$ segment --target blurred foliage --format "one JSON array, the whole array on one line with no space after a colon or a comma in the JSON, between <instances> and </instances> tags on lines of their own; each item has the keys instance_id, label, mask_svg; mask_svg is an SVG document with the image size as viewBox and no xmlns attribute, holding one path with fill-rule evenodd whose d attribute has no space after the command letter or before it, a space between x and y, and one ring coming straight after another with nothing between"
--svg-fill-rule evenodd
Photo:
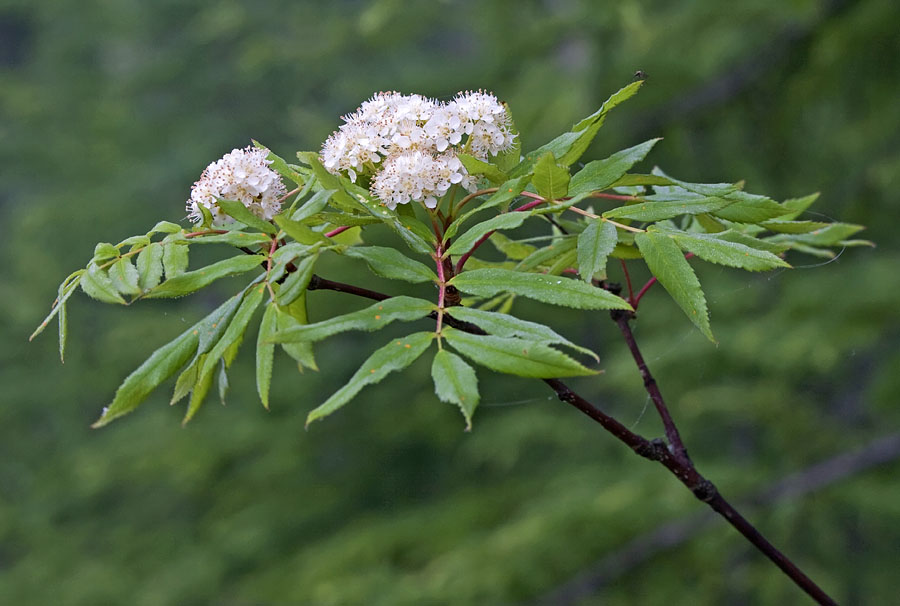
<instances>
[{"instance_id":1,"label":"blurred foliage","mask_svg":"<svg viewBox=\"0 0 900 606\"><path fill-rule=\"evenodd\" d=\"M641 68L650 76L643 92L609 121L589 155L596 157L654 135L666 136L651 158L672 174L691 181L748 179L749 189L784 198L822 190L819 210L836 219L864 223L879 249L851 249L830 265L796 256L797 270L748 277L713 267L704 278L720 345L716 348L684 323L669 300L650 293L643 306L636 333L700 468L728 495L753 494L773 480L898 428L900 308L896 286L900 114L896 110L896 74L900 72L900 4L881 1L621 2L605 5L583 0L470 2L261 2L0 1L0 224L0 294L5 312L0 320L0 599L6 603L120 604L253 603L347 604L518 603L540 597L641 533L700 507L672 478L638 459L534 382L505 378L482 382L483 402L472 434L464 434L457 410L436 401L423 363L412 368L422 381L387 380L340 414L304 433L303 417L364 358L353 335L319 348L320 363L340 376L291 375L290 362L278 359L270 414L256 403L248 352L236 362L230 407L207 406L200 420L184 430L160 393L127 420L103 431L86 429L121 379L152 350L217 304L210 296L116 310L79 297L70 308L71 340L66 366L59 366L52 336L26 343L61 278L90 254L93 243L142 231L161 218L180 220L190 184L210 161L256 137L284 156L317 147L344 114L377 89L393 89L443 97L465 88L489 87L511 104L529 149L586 114ZM900 490L896 462L805 498L753 513L757 525L842 603L888 603L895 598L895 571L900 559ZM684 546L656 555L582 603L796 603L799 591L723 523ZM553 320L561 332L603 353L607 374L575 387L645 434L659 434L635 370L605 315L565 314ZM359 306L335 293L316 293L310 310Z\"/></svg>"}]
</instances>

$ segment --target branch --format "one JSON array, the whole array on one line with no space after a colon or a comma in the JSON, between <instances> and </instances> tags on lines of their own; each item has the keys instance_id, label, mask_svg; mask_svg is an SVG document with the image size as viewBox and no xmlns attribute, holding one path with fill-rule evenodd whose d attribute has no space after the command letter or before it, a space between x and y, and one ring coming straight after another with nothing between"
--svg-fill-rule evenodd
<instances>
[{"instance_id":1,"label":"branch","mask_svg":"<svg viewBox=\"0 0 900 606\"><path fill-rule=\"evenodd\" d=\"M543 596L537 603L558 606L573 605L664 551L675 548L687 542L709 526L715 518L707 511L688 516L666 523L647 533L630 541L621 548L605 556L588 570ZM900 432L876 440L858 450L843 453L776 481L756 495L741 500L748 507L768 506L791 499L799 498L885 463L900 460Z\"/></svg>"},{"instance_id":2,"label":"branch","mask_svg":"<svg viewBox=\"0 0 900 606\"><path fill-rule=\"evenodd\" d=\"M794 583L820 604L835 605L835 601L802 572L797 566L774 546L720 494L714 484L699 473L683 449L674 448L672 453L661 440L648 440L632 431L575 392L559 379L543 379L556 393L560 400L571 405L601 425L615 437L627 445L637 454L650 460L658 461L671 472L700 500L706 503L724 518L761 552L780 568ZM388 299L388 295L342 283L330 281L314 275L310 283L309 290L329 289L377 300ZM661 410L668 412L660 394ZM678 441L671 441L673 445L681 443L676 430L674 434ZM669 414L669 420L674 430L674 424ZM651 384L659 394L653 380ZM611 314L616 319L617 310Z\"/></svg>"}]
</instances>

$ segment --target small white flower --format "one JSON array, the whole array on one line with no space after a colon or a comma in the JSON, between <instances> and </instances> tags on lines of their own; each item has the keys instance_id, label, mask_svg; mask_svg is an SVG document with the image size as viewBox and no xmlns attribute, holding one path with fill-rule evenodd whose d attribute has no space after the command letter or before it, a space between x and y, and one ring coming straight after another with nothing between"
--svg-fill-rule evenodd
<instances>
[{"instance_id":1,"label":"small white flower","mask_svg":"<svg viewBox=\"0 0 900 606\"><path fill-rule=\"evenodd\" d=\"M390 208L413 201L423 202L428 208L435 208L440 197L457 184L469 191L475 191L478 179L469 175L457 157L458 153L464 152L484 160L512 146L515 136L511 134L509 118L504 107L494 95L480 91L460 93L449 103L442 103L417 95L404 95L395 92L379 93L362 104L356 112L344 117L345 123L329 137L323 145L320 158L325 168L334 174L345 174L354 183L361 174L371 178L371 191Z\"/></svg>"},{"instance_id":2,"label":"small white flower","mask_svg":"<svg viewBox=\"0 0 900 606\"><path fill-rule=\"evenodd\" d=\"M191 198L187 202L189 217L195 224L203 221L200 206L207 208L212 215L214 225L223 225L234 221L221 211L216 204L217 199L235 200L241 202L255 215L265 220L269 220L281 211L280 199L287 191L278 174L269 168L268 150L249 147L242 149L235 149L207 167L203 172L199 180L192 185Z\"/></svg>"}]
</instances>

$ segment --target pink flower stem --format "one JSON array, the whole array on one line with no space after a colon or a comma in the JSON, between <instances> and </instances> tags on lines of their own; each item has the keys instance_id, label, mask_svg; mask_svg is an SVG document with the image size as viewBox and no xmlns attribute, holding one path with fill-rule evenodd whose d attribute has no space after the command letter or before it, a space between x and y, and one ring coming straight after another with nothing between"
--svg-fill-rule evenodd
<instances>
[{"instance_id":1,"label":"pink flower stem","mask_svg":"<svg viewBox=\"0 0 900 606\"><path fill-rule=\"evenodd\" d=\"M352 226L341 226L324 234L326 237L331 238L342 233L350 228Z\"/></svg>"}]
</instances>

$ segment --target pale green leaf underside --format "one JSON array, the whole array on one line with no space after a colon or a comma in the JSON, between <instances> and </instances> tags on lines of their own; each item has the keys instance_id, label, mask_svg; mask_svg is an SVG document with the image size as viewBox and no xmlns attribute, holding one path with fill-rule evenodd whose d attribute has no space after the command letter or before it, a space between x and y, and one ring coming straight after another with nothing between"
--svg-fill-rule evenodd
<instances>
[{"instance_id":1,"label":"pale green leaf underside","mask_svg":"<svg viewBox=\"0 0 900 606\"><path fill-rule=\"evenodd\" d=\"M390 373L407 367L418 358L427 350L435 336L433 332L418 332L401 339L394 340L374 352L362 365L344 386L336 392L321 405L309 413L306 422L307 427L311 422L327 416L347 403L365 386L379 382Z\"/></svg>"},{"instance_id":2,"label":"pale green leaf underside","mask_svg":"<svg viewBox=\"0 0 900 606\"><path fill-rule=\"evenodd\" d=\"M671 236L682 249L695 255L706 261L732 267L740 268L750 271L763 271L780 267L791 268L789 264L782 259L770 252L753 248L744 244L722 240L713 235L690 233L667 228L658 230L664 234Z\"/></svg>"},{"instance_id":3,"label":"pale green leaf underside","mask_svg":"<svg viewBox=\"0 0 900 606\"><path fill-rule=\"evenodd\" d=\"M168 279L144 295L150 298L166 298L182 296L198 290L221 278L246 272L259 266L264 261L264 257L257 255L241 255L214 263L206 267L193 271L183 273Z\"/></svg>"},{"instance_id":4,"label":"pale green leaf underside","mask_svg":"<svg viewBox=\"0 0 900 606\"><path fill-rule=\"evenodd\" d=\"M638 162L644 159L651 149L660 139L656 138L618 152L604 159L590 162L572 177L569 186L569 195L573 196L584 193L606 189L610 187Z\"/></svg>"},{"instance_id":5,"label":"pale green leaf underside","mask_svg":"<svg viewBox=\"0 0 900 606\"><path fill-rule=\"evenodd\" d=\"M260 324L257 341L256 362L256 374L257 390L264 408L269 409L269 396L272 374L274 354L274 345L269 339L277 329L277 319L278 309L275 303L271 301L266 308Z\"/></svg>"},{"instance_id":6,"label":"pale green leaf underside","mask_svg":"<svg viewBox=\"0 0 900 606\"><path fill-rule=\"evenodd\" d=\"M608 255L613 251L617 242L617 230L615 226L607 222L597 220L590 223L586 229L578 236L577 245L577 260L579 273L583 280L590 282L595 274L602 274L605 278Z\"/></svg>"},{"instance_id":7,"label":"pale green leaf underside","mask_svg":"<svg viewBox=\"0 0 900 606\"><path fill-rule=\"evenodd\" d=\"M460 409L466 421L466 429L471 430L473 413L479 402L479 394L476 374L473 368L459 356L446 350L439 350L434 358L431 371L436 394L441 401L456 404Z\"/></svg>"}]
</instances>

